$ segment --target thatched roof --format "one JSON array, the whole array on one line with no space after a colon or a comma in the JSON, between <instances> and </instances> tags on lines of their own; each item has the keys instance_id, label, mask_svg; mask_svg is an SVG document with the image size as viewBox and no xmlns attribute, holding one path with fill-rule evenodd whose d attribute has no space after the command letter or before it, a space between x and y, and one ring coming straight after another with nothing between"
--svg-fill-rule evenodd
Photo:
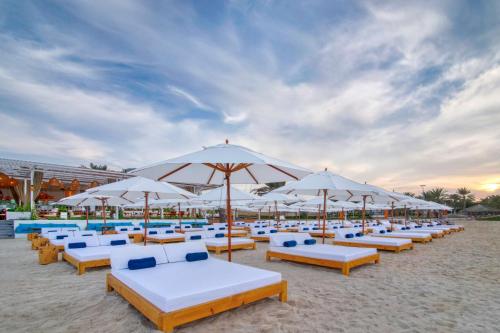
<instances>
[{"instance_id":1,"label":"thatched roof","mask_svg":"<svg viewBox=\"0 0 500 333\"><path fill-rule=\"evenodd\" d=\"M481 204L477 204L477 205L472 206L465 209L464 212L469 213L491 213L500 212L500 210L482 205Z\"/></svg>"}]
</instances>

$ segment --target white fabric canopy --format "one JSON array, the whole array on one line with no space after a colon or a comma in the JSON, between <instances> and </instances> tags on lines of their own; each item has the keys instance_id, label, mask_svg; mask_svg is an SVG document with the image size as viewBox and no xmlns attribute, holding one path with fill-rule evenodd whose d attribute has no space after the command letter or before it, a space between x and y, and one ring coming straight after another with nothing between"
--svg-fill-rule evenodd
<instances>
[{"instance_id":1,"label":"white fabric canopy","mask_svg":"<svg viewBox=\"0 0 500 333\"><path fill-rule=\"evenodd\" d=\"M98 206L102 205L103 201L106 205L111 206L120 206L130 204L133 202L119 197L105 195L91 194L86 192L82 193L67 197L62 199L55 204L59 205L72 206Z\"/></svg>"}]
</instances>

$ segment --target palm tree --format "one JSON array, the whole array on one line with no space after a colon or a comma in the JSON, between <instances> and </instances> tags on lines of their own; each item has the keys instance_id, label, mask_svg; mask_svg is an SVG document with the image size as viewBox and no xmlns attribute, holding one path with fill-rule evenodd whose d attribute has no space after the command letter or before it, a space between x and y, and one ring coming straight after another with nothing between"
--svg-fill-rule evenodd
<instances>
[{"instance_id":1,"label":"palm tree","mask_svg":"<svg viewBox=\"0 0 500 333\"><path fill-rule=\"evenodd\" d=\"M261 196L272 191L272 190L276 189L285 185L285 182L276 182L272 183L267 183L265 184L266 186L253 189L251 192Z\"/></svg>"},{"instance_id":2,"label":"palm tree","mask_svg":"<svg viewBox=\"0 0 500 333\"><path fill-rule=\"evenodd\" d=\"M466 206L467 199L468 197L471 193L471 191L465 187L457 189L457 193L462 196L463 200L463 210L465 210Z\"/></svg>"},{"instance_id":3,"label":"palm tree","mask_svg":"<svg viewBox=\"0 0 500 333\"><path fill-rule=\"evenodd\" d=\"M403 194L410 197L415 197L415 193L411 192L404 192Z\"/></svg>"},{"instance_id":4,"label":"palm tree","mask_svg":"<svg viewBox=\"0 0 500 333\"><path fill-rule=\"evenodd\" d=\"M446 197L447 197L446 190L443 188L435 188L425 192L424 193L423 195L425 200L431 201L439 203L443 203Z\"/></svg>"}]
</instances>

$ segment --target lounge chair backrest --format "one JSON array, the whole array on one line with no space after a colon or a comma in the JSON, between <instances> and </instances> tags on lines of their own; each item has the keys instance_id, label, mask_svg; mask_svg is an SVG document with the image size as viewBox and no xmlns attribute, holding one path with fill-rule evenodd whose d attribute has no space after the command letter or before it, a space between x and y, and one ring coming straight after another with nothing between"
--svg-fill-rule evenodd
<instances>
[{"instance_id":1,"label":"lounge chair backrest","mask_svg":"<svg viewBox=\"0 0 500 333\"><path fill-rule=\"evenodd\" d=\"M271 247L282 247L284 242L289 241L295 241L294 233L278 233L274 234L270 234L269 239L270 237L270 243L269 243Z\"/></svg>"},{"instance_id":2,"label":"lounge chair backrest","mask_svg":"<svg viewBox=\"0 0 500 333\"><path fill-rule=\"evenodd\" d=\"M60 228L41 228L41 233L44 234L58 232L60 232Z\"/></svg>"},{"instance_id":3,"label":"lounge chair backrest","mask_svg":"<svg viewBox=\"0 0 500 333\"><path fill-rule=\"evenodd\" d=\"M163 246L169 263L186 261L186 254L191 253L205 252L208 254L207 248L203 242L184 242L186 243L167 244Z\"/></svg>"},{"instance_id":4,"label":"lounge chair backrest","mask_svg":"<svg viewBox=\"0 0 500 333\"><path fill-rule=\"evenodd\" d=\"M115 246L111 248L110 257L111 266L112 270L128 269L128 264L129 260L139 259L144 258L150 257L154 257L157 265L169 263L165 251L161 245L149 245L147 246Z\"/></svg>"},{"instance_id":5,"label":"lounge chair backrest","mask_svg":"<svg viewBox=\"0 0 500 333\"><path fill-rule=\"evenodd\" d=\"M109 246L111 245L111 241L116 240L125 240L128 245L130 243L128 235L124 234L110 234L108 235L99 235L98 237L100 246Z\"/></svg>"},{"instance_id":6,"label":"lounge chair backrest","mask_svg":"<svg viewBox=\"0 0 500 333\"><path fill-rule=\"evenodd\" d=\"M314 239L309 235L311 234L305 233L293 233L294 239L297 243L297 245L303 245L305 244L305 240L310 239Z\"/></svg>"},{"instance_id":7,"label":"lounge chair backrest","mask_svg":"<svg viewBox=\"0 0 500 333\"><path fill-rule=\"evenodd\" d=\"M47 238L51 240L59 239L58 238L58 236L61 236L74 237L74 233L72 232L64 232L58 231L60 232L50 232L44 235Z\"/></svg>"},{"instance_id":8,"label":"lounge chair backrest","mask_svg":"<svg viewBox=\"0 0 500 333\"><path fill-rule=\"evenodd\" d=\"M88 236L84 237L71 237L65 238L65 244L64 246L66 251L68 248L68 244L71 243L79 243L84 242L86 245L86 247L95 247L99 246L99 240L97 236Z\"/></svg>"},{"instance_id":9,"label":"lounge chair backrest","mask_svg":"<svg viewBox=\"0 0 500 333\"><path fill-rule=\"evenodd\" d=\"M88 235L92 236L96 236L97 234L96 230L84 230L82 231L76 231L72 234L74 234L74 237L89 237Z\"/></svg>"},{"instance_id":10,"label":"lounge chair backrest","mask_svg":"<svg viewBox=\"0 0 500 333\"><path fill-rule=\"evenodd\" d=\"M210 238L207 236L212 234L211 233L215 234L215 232L213 231L206 232L204 231L192 231L188 232L185 232L185 240L188 241L194 241L199 240L197 236L201 236L201 239ZM190 239L194 236L195 239Z\"/></svg>"},{"instance_id":11,"label":"lounge chair backrest","mask_svg":"<svg viewBox=\"0 0 500 333\"><path fill-rule=\"evenodd\" d=\"M79 231L80 229L76 227L64 227L59 229L61 230L59 231L64 232L70 232Z\"/></svg>"},{"instance_id":12,"label":"lounge chair backrest","mask_svg":"<svg viewBox=\"0 0 500 333\"><path fill-rule=\"evenodd\" d=\"M120 232L121 231L128 231L134 228L130 226L115 226L115 230Z\"/></svg>"}]
</instances>

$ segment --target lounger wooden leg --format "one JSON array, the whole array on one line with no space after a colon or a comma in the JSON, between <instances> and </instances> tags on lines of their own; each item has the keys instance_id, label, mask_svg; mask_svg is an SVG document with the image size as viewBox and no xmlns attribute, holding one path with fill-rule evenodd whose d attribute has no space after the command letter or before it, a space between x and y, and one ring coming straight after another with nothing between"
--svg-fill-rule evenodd
<instances>
[{"instance_id":1,"label":"lounger wooden leg","mask_svg":"<svg viewBox=\"0 0 500 333\"><path fill-rule=\"evenodd\" d=\"M271 261L271 257L269 253L266 252L266 261Z\"/></svg>"},{"instance_id":2,"label":"lounger wooden leg","mask_svg":"<svg viewBox=\"0 0 500 333\"><path fill-rule=\"evenodd\" d=\"M78 266L77 271L78 269L78 275L81 275L85 273L85 266L81 263L79 263Z\"/></svg>"},{"instance_id":3,"label":"lounger wooden leg","mask_svg":"<svg viewBox=\"0 0 500 333\"><path fill-rule=\"evenodd\" d=\"M349 266L345 264L345 265L342 266L342 274L345 276L349 276L350 270Z\"/></svg>"},{"instance_id":4,"label":"lounger wooden leg","mask_svg":"<svg viewBox=\"0 0 500 333\"><path fill-rule=\"evenodd\" d=\"M286 280L282 280L281 285L281 291L279 295L279 300L283 303L287 302L288 298L287 289L287 282Z\"/></svg>"}]
</instances>

